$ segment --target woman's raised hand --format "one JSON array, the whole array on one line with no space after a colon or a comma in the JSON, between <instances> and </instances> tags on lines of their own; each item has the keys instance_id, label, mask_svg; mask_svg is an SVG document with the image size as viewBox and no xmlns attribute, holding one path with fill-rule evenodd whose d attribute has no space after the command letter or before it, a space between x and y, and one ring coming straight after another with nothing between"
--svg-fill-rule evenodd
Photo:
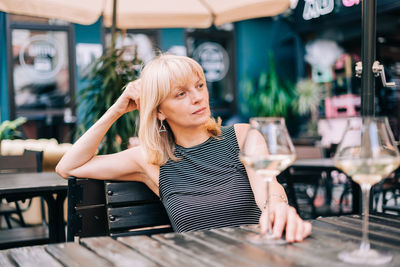
<instances>
[{"instance_id":1,"label":"woman's raised hand","mask_svg":"<svg viewBox=\"0 0 400 267\"><path fill-rule=\"evenodd\" d=\"M274 237L279 238L282 236L283 230L285 230L285 239L289 242L301 242L303 239L311 234L312 227L310 223L302 220L294 208L283 202L279 202L271 205L270 221L272 222L273 228L272 227ZM261 232L265 234L267 220L266 216L268 216L266 210L263 210L260 219Z\"/></svg>"},{"instance_id":2,"label":"woman's raised hand","mask_svg":"<svg viewBox=\"0 0 400 267\"><path fill-rule=\"evenodd\" d=\"M125 89L121 95L113 105L112 108L115 109L118 114L122 115L128 112L141 109L140 108L140 99L141 81L142 80L138 79L134 81L129 83L128 84Z\"/></svg>"}]
</instances>

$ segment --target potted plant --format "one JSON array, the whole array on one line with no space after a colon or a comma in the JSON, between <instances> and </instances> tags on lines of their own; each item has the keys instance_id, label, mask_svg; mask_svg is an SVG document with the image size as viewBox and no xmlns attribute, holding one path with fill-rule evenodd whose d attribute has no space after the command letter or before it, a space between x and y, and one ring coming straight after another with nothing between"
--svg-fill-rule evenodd
<instances>
[{"instance_id":1,"label":"potted plant","mask_svg":"<svg viewBox=\"0 0 400 267\"><path fill-rule=\"evenodd\" d=\"M84 77L88 82L88 86L79 92L77 96L78 105L79 121L77 129L77 136L83 133L106 112L117 99L127 83L136 79L142 62L137 57L136 51L132 57L124 57L125 48L115 48L114 42L115 35L110 49L104 52L102 56L91 65L89 73ZM135 135L137 114L136 112L131 112L122 116L108 131L99 149L99 154L105 154L114 153L128 148L129 138Z\"/></svg>"},{"instance_id":2,"label":"potted plant","mask_svg":"<svg viewBox=\"0 0 400 267\"><path fill-rule=\"evenodd\" d=\"M16 119L11 121L7 120L2 122L0 125L0 155L1 153L1 142L2 140L22 138L22 134L18 129L18 127L25 123L28 120L24 117L20 117Z\"/></svg>"},{"instance_id":3,"label":"potted plant","mask_svg":"<svg viewBox=\"0 0 400 267\"><path fill-rule=\"evenodd\" d=\"M269 67L268 71L265 70L261 72L258 79L245 79L241 85L241 92L244 101L241 104L241 110L244 115L248 117L257 116L278 116L287 117L290 113L292 109L291 105L295 97L293 86L288 82L281 79L277 74L275 62L273 54L269 52Z\"/></svg>"},{"instance_id":4,"label":"potted plant","mask_svg":"<svg viewBox=\"0 0 400 267\"><path fill-rule=\"evenodd\" d=\"M295 88L295 98L293 104L294 109L300 116L308 118L308 123L304 125L306 127L301 131L307 136L317 136L318 134L317 132L318 110L322 97L322 88L318 84L314 82L310 79L305 79L297 82Z\"/></svg>"}]
</instances>

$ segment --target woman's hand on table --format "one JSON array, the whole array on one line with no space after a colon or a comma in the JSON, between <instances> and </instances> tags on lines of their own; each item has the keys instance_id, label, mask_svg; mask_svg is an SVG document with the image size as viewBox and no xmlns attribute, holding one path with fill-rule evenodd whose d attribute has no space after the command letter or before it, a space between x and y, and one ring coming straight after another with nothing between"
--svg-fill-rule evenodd
<instances>
[{"instance_id":1,"label":"woman's hand on table","mask_svg":"<svg viewBox=\"0 0 400 267\"><path fill-rule=\"evenodd\" d=\"M311 234L312 226L310 222L303 221L297 213L295 209L284 202L276 202L271 204L270 220L274 237L279 238L281 237L284 230L285 230L285 239L289 242L301 242L305 238ZM264 209L260 217L261 233L265 233L267 228L267 211Z\"/></svg>"}]
</instances>

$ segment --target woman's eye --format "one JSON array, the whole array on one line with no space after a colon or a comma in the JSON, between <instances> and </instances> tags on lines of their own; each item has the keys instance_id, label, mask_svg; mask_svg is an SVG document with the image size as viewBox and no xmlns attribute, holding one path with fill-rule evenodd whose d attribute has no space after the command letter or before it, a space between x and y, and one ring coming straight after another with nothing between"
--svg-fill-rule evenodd
<instances>
[{"instance_id":1,"label":"woman's eye","mask_svg":"<svg viewBox=\"0 0 400 267\"><path fill-rule=\"evenodd\" d=\"M201 83L196 86L200 89L201 88L203 88L204 84L205 83Z\"/></svg>"},{"instance_id":2,"label":"woman's eye","mask_svg":"<svg viewBox=\"0 0 400 267\"><path fill-rule=\"evenodd\" d=\"M185 95L185 93L183 90L181 93L180 91L177 95L177 97L181 97Z\"/></svg>"}]
</instances>

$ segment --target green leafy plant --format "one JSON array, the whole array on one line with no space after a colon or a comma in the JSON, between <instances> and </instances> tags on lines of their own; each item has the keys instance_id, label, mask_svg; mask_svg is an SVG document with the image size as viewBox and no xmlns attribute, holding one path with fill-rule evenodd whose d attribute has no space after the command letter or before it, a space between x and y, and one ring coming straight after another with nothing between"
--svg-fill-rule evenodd
<instances>
[{"instance_id":1,"label":"green leafy plant","mask_svg":"<svg viewBox=\"0 0 400 267\"><path fill-rule=\"evenodd\" d=\"M304 79L306 80L301 80L296 83L295 90L296 99L293 101L293 105L296 111L301 115L314 114L318 111L318 107L322 98L321 91L322 91L319 85L314 82L310 79Z\"/></svg>"},{"instance_id":2,"label":"green leafy plant","mask_svg":"<svg viewBox=\"0 0 400 267\"><path fill-rule=\"evenodd\" d=\"M26 122L28 120L24 117L20 117L16 119L11 121L7 120L2 122L0 125L0 140L11 139L11 140L19 138L22 138L22 134L18 129L18 127Z\"/></svg>"},{"instance_id":3,"label":"green leafy plant","mask_svg":"<svg viewBox=\"0 0 400 267\"><path fill-rule=\"evenodd\" d=\"M308 123L304 125L303 133L310 136L314 136L318 135L317 131L318 111L319 105L321 101L322 97L322 88L318 84L314 82L310 79L305 79L297 82L295 88L295 93L296 97L293 102L293 106L295 111L301 116L308 116L309 118Z\"/></svg>"},{"instance_id":4,"label":"green leafy plant","mask_svg":"<svg viewBox=\"0 0 400 267\"><path fill-rule=\"evenodd\" d=\"M105 113L118 98L127 83L136 79L138 74L138 66L140 67L142 62L137 57L136 50L133 56L128 59L124 54L125 48L116 49L113 45L101 57L92 64L91 71L84 77L89 85L78 93L77 97L78 105L78 111L81 115L79 124L77 128L77 135L79 136L89 128ZM99 149L99 154L105 154L114 153L128 148L129 138L136 134L136 128L137 112L131 112L123 115L116 123L114 123L105 136Z\"/></svg>"},{"instance_id":5,"label":"green leafy plant","mask_svg":"<svg viewBox=\"0 0 400 267\"><path fill-rule=\"evenodd\" d=\"M241 90L244 102L241 105L241 109L244 115L249 117L254 116L281 116L286 117L290 112L292 103L295 97L293 86L289 82L281 80L278 76L276 69L274 57L272 53L269 53L269 71L262 71L258 79L245 79L241 85Z\"/></svg>"}]
</instances>

